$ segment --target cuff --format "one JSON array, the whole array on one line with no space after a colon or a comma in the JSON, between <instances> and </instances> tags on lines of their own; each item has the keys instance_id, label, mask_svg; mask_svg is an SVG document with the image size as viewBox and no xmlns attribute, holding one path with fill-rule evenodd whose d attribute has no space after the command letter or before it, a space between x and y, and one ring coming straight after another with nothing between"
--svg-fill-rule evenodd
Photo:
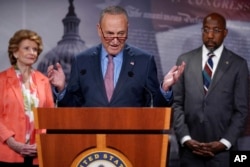
<instances>
[{"instance_id":1,"label":"cuff","mask_svg":"<svg viewBox=\"0 0 250 167\"><path fill-rule=\"evenodd\" d=\"M227 140L223 138L219 141L226 146L226 150L229 150L231 147L232 146L230 142Z\"/></svg>"},{"instance_id":2,"label":"cuff","mask_svg":"<svg viewBox=\"0 0 250 167\"><path fill-rule=\"evenodd\" d=\"M184 146L184 143L187 141L192 139L191 136L187 135L188 136L184 136L181 140L181 145Z\"/></svg>"}]
</instances>

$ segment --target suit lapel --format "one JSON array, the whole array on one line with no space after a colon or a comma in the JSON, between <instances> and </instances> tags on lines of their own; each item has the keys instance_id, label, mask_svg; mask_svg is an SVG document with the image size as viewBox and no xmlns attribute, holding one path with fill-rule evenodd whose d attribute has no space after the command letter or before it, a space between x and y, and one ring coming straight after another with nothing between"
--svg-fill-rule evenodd
<instances>
[{"instance_id":1,"label":"suit lapel","mask_svg":"<svg viewBox=\"0 0 250 167\"><path fill-rule=\"evenodd\" d=\"M96 79L97 89L100 88L100 92L102 92L103 98L104 100L105 98L108 102L107 94L106 96L106 91L105 87L104 80L102 73L101 64L101 51L102 45L100 45L102 44L98 45L96 49L93 53L92 58L90 63L92 64L90 71L93 71L93 76L95 81Z\"/></svg>"},{"instance_id":2,"label":"suit lapel","mask_svg":"<svg viewBox=\"0 0 250 167\"><path fill-rule=\"evenodd\" d=\"M218 82L224 74L228 68L229 68L231 63L232 63L231 60L231 55L229 54L228 53L226 49L224 48L223 52L222 53L218 64L213 78L211 84L209 88L208 94L213 90Z\"/></svg>"},{"instance_id":3,"label":"suit lapel","mask_svg":"<svg viewBox=\"0 0 250 167\"><path fill-rule=\"evenodd\" d=\"M192 69L194 75L194 79L196 80L197 85L200 89L201 93L204 94L203 81L202 74L201 70L202 72L202 48L199 48L195 54L192 56L195 56L191 58L190 62Z\"/></svg>"},{"instance_id":4,"label":"suit lapel","mask_svg":"<svg viewBox=\"0 0 250 167\"><path fill-rule=\"evenodd\" d=\"M123 61L121 71L119 76L118 81L117 83L112 97L111 100L118 95L120 91L123 88L124 82L125 84L129 76L129 72L133 72L134 63L135 59L134 55L130 54L130 47L127 45L126 44L123 52Z\"/></svg>"}]
</instances>

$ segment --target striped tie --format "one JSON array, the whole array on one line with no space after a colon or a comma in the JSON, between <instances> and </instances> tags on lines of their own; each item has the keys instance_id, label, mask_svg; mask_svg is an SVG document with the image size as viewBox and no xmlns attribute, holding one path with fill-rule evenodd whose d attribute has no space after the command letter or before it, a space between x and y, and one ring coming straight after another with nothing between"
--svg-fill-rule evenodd
<instances>
[{"instance_id":1,"label":"striped tie","mask_svg":"<svg viewBox=\"0 0 250 167\"><path fill-rule=\"evenodd\" d=\"M203 77L203 81L205 94L207 93L209 86L211 82L213 67L213 62L212 57L215 56L213 53L209 53L208 56L209 57L202 72Z\"/></svg>"}]
</instances>

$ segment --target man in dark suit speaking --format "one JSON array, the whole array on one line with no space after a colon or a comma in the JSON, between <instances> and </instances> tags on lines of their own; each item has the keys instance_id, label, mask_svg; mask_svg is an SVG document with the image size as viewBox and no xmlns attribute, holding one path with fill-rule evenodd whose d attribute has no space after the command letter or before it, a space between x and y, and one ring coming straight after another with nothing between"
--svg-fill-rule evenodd
<instances>
[{"instance_id":1,"label":"man in dark suit speaking","mask_svg":"<svg viewBox=\"0 0 250 167\"><path fill-rule=\"evenodd\" d=\"M203 45L196 49L182 55L177 59L177 65L184 61L186 64L184 73L173 87L174 97L174 102L173 106L174 114L174 129L178 140L180 144L180 160L181 167L229 167L230 150L237 149L236 142L244 128L248 112L248 108L249 98L248 99L249 75L248 68L246 60L226 48L223 44L223 42L228 32L225 18L221 15L217 13L211 13L203 19L202 35Z\"/></svg>"},{"instance_id":2,"label":"man in dark suit speaking","mask_svg":"<svg viewBox=\"0 0 250 167\"><path fill-rule=\"evenodd\" d=\"M55 69L53 65L48 67L48 76L52 84L56 89L58 91L54 91L57 96L58 106L85 107L134 107L157 106L171 106L173 99L173 95L171 87L178 79L183 72L185 64L184 62L179 66L175 66L165 75L161 85L159 82L157 76L157 71L155 61L153 56L140 49L129 45L125 43L128 35L128 16L126 11L122 8L118 6L112 6L102 10L97 28L98 34L101 40L101 44L85 51L76 56L72 64L70 77L68 85L65 87L65 76L61 66L58 62Z\"/></svg>"}]
</instances>

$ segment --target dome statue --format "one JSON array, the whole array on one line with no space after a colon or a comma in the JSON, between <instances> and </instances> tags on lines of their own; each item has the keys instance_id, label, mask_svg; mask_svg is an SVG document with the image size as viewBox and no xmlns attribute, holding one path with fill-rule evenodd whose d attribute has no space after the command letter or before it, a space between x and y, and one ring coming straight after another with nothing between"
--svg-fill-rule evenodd
<instances>
[{"instance_id":1,"label":"dome statue","mask_svg":"<svg viewBox=\"0 0 250 167\"><path fill-rule=\"evenodd\" d=\"M77 54L82 51L86 50L87 48L84 41L81 38L79 34L79 26L80 20L75 13L74 9L73 0L69 0L70 5L68 9L69 9L68 13L62 21L64 26L64 33L62 39L58 42L56 47L46 53L43 58L39 63L37 69L46 75L48 66L57 62L61 64L66 76L66 82L68 82L69 76L70 75L72 58Z\"/></svg>"}]
</instances>

